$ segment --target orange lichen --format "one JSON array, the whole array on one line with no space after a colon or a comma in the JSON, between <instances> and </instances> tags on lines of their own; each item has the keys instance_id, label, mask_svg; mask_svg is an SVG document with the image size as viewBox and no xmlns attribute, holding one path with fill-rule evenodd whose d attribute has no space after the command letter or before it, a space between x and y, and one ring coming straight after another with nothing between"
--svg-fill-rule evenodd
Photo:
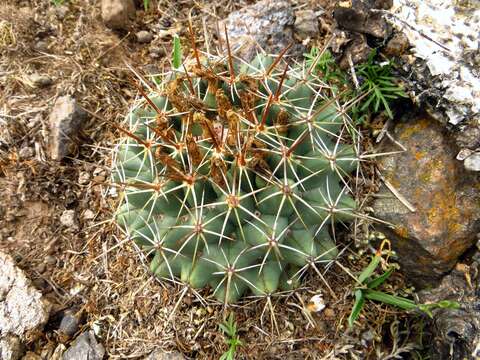
<instances>
[{"instance_id":1,"label":"orange lichen","mask_svg":"<svg viewBox=\"0 0 480 360\"><path fill-rule=\"evenodd\" d=\"M408 236L408 229L406 227L402 226L396 226L394 230L395 233L399 236L403 238L407 238Z\"/></svg>"},{"instance_id":2,"label":"orange lichen","mask_svg":"<svg viewBox=\"0 0 480 360\"><path fill-rule=\"evenodd\" d=\"M413 134L420 132L430 126L430 122L431 121L426 118L425 118L418 121L414 124L413 125L409 124L404 124L402 127L404 128L399 137L402 140L406 140L410 138Z\"/></svg>"}]
</instances>

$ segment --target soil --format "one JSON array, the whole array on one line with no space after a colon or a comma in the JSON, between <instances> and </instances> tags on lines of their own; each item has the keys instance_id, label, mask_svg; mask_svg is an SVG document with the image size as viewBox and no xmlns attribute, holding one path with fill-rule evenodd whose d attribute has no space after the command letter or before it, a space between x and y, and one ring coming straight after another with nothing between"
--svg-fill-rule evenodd
<instances>
[{"instance_id":1,"label":"soil","mask_svg":"<svg viewBox=\"0 0 480 360\"><path fill-rule=\"evenodd\" d=\"M9 44L0 49L0 249L14 256L17 263L54 306L50 322L40 337L27 345L29 350L48 358L59 343L70 344L56 333L60 316L66 309L74 309L83 322L78 332L92 328L105 347L109 358L141 358L156 348L179 351L191 358L218 358L227 348L217 326L229 310L213 303L204 304L195 294L179 285L159 282L149 274L135 248L125 240L111 221L116 198L107 195L111 147L120 134L98 118L91 116L76 140L73 154L60 162L50 161L48 154L48 115L56 97L68 94L73 96L83 107L105 119L115 121L123 117L138 92L129 79L131 73L127 64L143 73L168 68L172 34L178 33L186 44L189 13L200 43L204 41L204 31L210 31L212 44L216 41L215 24L230 12L252 2L236 1L152 0L149 12L139 10L129 32L113 32L105 27L101 20L99 0L71 0L58 7L48 0L15 1L0 3L0 19L13 25ZM245 345L238 349L240 358L293 359L348 357L353 353L373 354L376 347L382 346L383 322L398 315L381 305L369 305L357 328L347 331L346 321L353 302L347 288L353 286L353 279L335 263L323 272L333 292L329 292L317 274L308 274L304 281L305 287L295 293L272 299L271 305L264 300L249 301L234 307L240 338ZM141 44L136 41L135 32L159 26L166 35L153 44ZM305 311L305 305L313 295L322 292L328 309L318 314ZM352 272L358 271L365 263L351 261L356 252L350 249L351 240L346 236L343 263ZM33 85L29 78L35 73L47 75L53 80L51 85L39 87ZM61 215L66 210L75 210L76 221L69 225L62 224ZM368 330L375 334L374 339L362 341L360 334ZM21 157L21 150L27 147L33 149L33 157ZM154 46L161 49L159 58L151 57L149 49ZM309 1L298 1L297 7L314 6ZM365 234L368 225L360 223L355 226ZM329 10L334 2L324 2ZM310 40L321 44L323 38Z\"/></svg>"}]
</instances>

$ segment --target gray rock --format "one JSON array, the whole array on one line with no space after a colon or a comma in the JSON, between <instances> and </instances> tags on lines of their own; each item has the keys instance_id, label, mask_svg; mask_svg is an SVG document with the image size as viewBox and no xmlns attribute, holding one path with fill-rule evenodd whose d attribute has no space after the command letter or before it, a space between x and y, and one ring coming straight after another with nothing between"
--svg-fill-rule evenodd
<instances>
[{"instance_id":1,"label":"gray rock","mask_svg":"<svg viewBox=\"0 0 480 360\"><path fill-rule=\"evenodd\" d=\"M385 179L408 203L408 207L383 184L373 204L375 216L392 224L393 228L380 225L376 226L384 232L391 241L392 247L398 254L402 270L414 284L420 287L435 285L446 272L450 271L462 254L476 242L476 235L480 230L480 190L476 185L475 177L465 171L460 161L456 160L458 150L445 132L441 124L430 118L419 117L408 121L398 121L393 132L394 138L404 146L406 151L396 154L382 157L379 161L379 166ZM379 152L398 151L398 147L386 140Z\"/></svg>"},{"instance_id":2,"label":"gray rock","mask_svg":"<svg viewBox=\"0 0 480 360\"><path fill-rule=\"evenodd\" d=\"M15 360L20 359L24 350L23 345L19 337L10 335L0 337L0 359L5 360Z\"/></svg>"},{"instance_id":3,"label":"gray rock","mask_svg":"<svg viewBox=\"0 0 480 360\"><path fill-rule=\"evenodd\" d=\"M480 171L480 152L476 152L468 156L464 161L464 165L467 170L472 171Z\"/></svg>"},{"instance_id":4,"label":"gray rock","mask_svg":"<svg viewBox=\"0 0 480 360\"><path fill-rule=\"evenodd\" d=\"M50 76L42 74L35 73L30 76L30 80L34 86L39 87L45 87L50 86L53 82L52 78Z\"/></svg>"},{"instance_id":5,"label":"gray rock","mask_svg":"<svg viewBox=\"0 0 480 360\"><path fill-rule=\"evenodd\" d=\"M292 7L289 1L283 0L263 0L251 5L243 8L230 14L227 18L220 23L220 34L224 49L226 49L226 40L224 32L224 26L226 25L231 48L237 56L247 61L249 61L254 58L257 52L261 52L262 49L269 53L275 54L279 52L289 45L293 40L293 34L292 27L294 23L294 15Z\"/></svg>"},{"instance_id":6,"label":"gray rock","mask_svg":"<svg viewBox=\"0 0 480 360\"><path fill-rule=\"evenodd\" d=\"M314 36L318 31L318 22L316 14L313 10L300 10L295 12L295 20L294 27L295 31L301 38L305 38Z\"/></svg>"},{"instance_id":7,"label":"gray rock","mask_svg":"<svg viewBox=\"0 0 480 360\"><path fill-rule=\"evenodd\" d=\"M135 6L133 0L102 0L101 5L101 9L102 19L105 25L109 28L116 30L124 30L128 29L131 19L135 17Z\"/></svg>"},{"instance_id":8,"label":"gray rock","mask_svg":"<svg viewBox=\"0 0 480 360\"><path fill-rule=\"evenodd\" d=\"M94 332L90 330L90 331L83 333L76 338L72 344L63 354L62 359L65 360L102 360L105 354L105 350L102 344L98 343L95 337Z\"/></svg>"},{"instance_id":9,"label":"gray rock","mask_svg":"<svg viewBox=\"0 0 480 360\"><path fill-rule=\"evenodd\" d=\"M71 337L78 331L80 323L78 318L72 313L70 312L66 312L61 321L59 327L58 331L59 333L68 337Z\"/></svg>"},{"instance_id":10,"label":"gray rock","mask_svg":"<svg viewBox=\"0 0 480 360\"><path fill-rule=\"evenodd\" d=\"M48 52L48 43L46 41L40 40L34 46L35 50L43 52Z\"/></svg>"},{"instance_id":11,"label":"gray rock","mask_svg":"<svg viewBox=\"0 0 480 360\"><path fill-rule=\"evenodd\" d=\"M136 33L136 38L139 43L148 43L152 41L153 40L153 36L150 32L143 30Z\"/></svg>"},{"instance_id":12,"label":"gray rock","mask_svg":"<svg viewBox=\"0 0 480 360\"><path fill-rule=\"evenodd\" d=\"M73 144L73 139L77 134L86 118L86 114L77 104L76 100L67 95L58 98L55 103L49 117L50 135L50 148L51 158L54 160L60 160L71 153L71 148Z\"/></svg>"},{"instance_id":13,"label":"gray rock","mask_svg":"<svg viewBox=\"0 0 480 360\"><path fill-rule=\"evenodd\" d=\"M50 304L42 298L41 293L33 287L22 271L16 266L14 261L11 256L0 252L0 359L17 359L21 355L22 341L28 336L29 340L33 339L32 335L43 328L49 317Z\"/></svg>"},{"instance_id":14,"label":"gray rock","mask_svg":"<svg viewBox=\"0 0 480 360\"><path fill-rule=\"evenodd\" d=\"M460 309L442 308L433 309L432 313L433 317L431 329L432 335L430 347L431 353L431 359L450 359L454 360L473 359L478 359L480 346L480 300L477 294L480 289L478 279L472 279L466 276L468 274L478 274L478 259L469 266L462 264L458 264L454 270L448 275L443 278L439 286L433 289L425 290L418 293L420 302L425 303L432 303L447 300L456 302L460 305ZM478 258L479 253L473 256Z\"/></svg>"},{"instance_id":15,"label":"gray rock","mask_svg":"<svg viewBox=\"0 0 480 360\"><path fill-rule=\"evenodd\" d=\"M168 352L161 350L155 350L146 357L145 356L144 360L184 360L185 358L181 353L177 352Z\"/></svg>"}]
</instances>

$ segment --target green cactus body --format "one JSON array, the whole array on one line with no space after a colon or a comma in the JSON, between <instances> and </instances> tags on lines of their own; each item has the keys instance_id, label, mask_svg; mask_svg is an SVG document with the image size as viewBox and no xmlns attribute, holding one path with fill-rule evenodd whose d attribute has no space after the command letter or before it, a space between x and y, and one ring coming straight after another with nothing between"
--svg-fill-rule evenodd
<instances>
[{"instance_id":1,"label":"green cactus body","mask_svg":"<svg viewBox=\"0 0 480 360\"><path fill-rule=\"evenodd\" d=\"M308 267L318 266L335 258L338 252L329 232L332 222L350 220L355 214L355 203L346 190L344 178L356 168L359 160L354 148L342 139L343 119L334 96L327 97L321 80L301 67L289 69L284 73L284 65L272 68L275 58L259 55L251 63L234 66L235 78L231 80L228 64L191 66L188 73L178 71L165 77L158 90L148 95L151 102L143 100L134 106L126 119L126 130L133 135L125 138L116 148L112 179L123 187L120 205L116 215L117 223L149 258L151 271L159 277L179 280L196 289L210 287L214 297L223 302L236 302L244 296L269 296L280 290L291 290L300 285L299 277Z\"/></svg>"}]
</instances>

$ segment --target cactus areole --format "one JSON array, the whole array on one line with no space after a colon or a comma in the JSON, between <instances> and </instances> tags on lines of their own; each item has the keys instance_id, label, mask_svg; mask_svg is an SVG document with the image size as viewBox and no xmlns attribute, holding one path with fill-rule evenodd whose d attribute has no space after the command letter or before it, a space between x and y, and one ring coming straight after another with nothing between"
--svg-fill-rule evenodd
<instances>
[{"instance_id":1,"label":"cactus areole","mask_svg":"<svg viewBox=\"0 0 480 360\"><path fill-rule=\"evenodd\" d=\"M209 59L162 76L158 82L158 88L144 95L130 111L122 128L127 135L115 148L112 176L117 188L121 188L121 202L116 214L116 221L150 260L150 269L157 277L185 282L193 288L209 287L215 299L227 303L237 302L242 296L265 296L295 288L306 269L331 261L338 253L331 236L332 223L352 219L356 204L347 192L345 177L357 167L358 159L354 147L344 142L344 117L335 92L303 66L289 67L274 57L259 55L250 63Z\"/></svg>"}]
</instances>

